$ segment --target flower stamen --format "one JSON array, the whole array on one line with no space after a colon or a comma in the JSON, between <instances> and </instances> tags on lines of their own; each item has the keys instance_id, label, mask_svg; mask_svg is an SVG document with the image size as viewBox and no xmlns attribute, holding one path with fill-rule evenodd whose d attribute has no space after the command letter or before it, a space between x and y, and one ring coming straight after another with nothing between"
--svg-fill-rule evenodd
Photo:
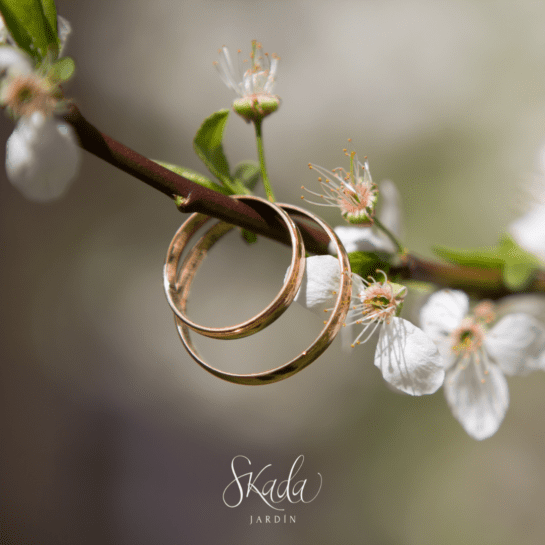
<instances>
[{"instance_id":1,"label":"flower stamen","mask_svg":"<svg viewBox=\"0 0 545 545\"><path fill-rule=\"evenodd\" d=\"M48 80L35 74L26 74L16 76L10 81L6 85L2 92L1 102L18 118L23 116L28 117L35 112L40 112L46 117L52 115L56 108L58 101L58 92L55 86Z\"/></svg>"},{"instance_id":2,"label":"flower stamen","mask_svg":"<svg viewBox=\"0 0 545 545\"><path fill-rule=\"evenodd\" d=\"M220 49L220 61L214 63L224 83L240 96L233 102L233 109L248 121L255 121L263 118L278 109L280 102L279 97L273 94L273 90L279 58L275 53L271 57L266 53L262 53L262 44L253 39L250 60L246 59L241 61L241 51L238 49L238 70L235 70L228 50L225 46Z\"/></svg>"},{"instance_id":3,"label":"flower stamen","mask_svg":"<svg viewBox=\"0 0 545 545\"><path fill-rule=\"evenodd\" d=\"M477 352L481 347L486 332L482 324L473 317L468 317L463 319L459 327L452 332L452 350L457 353L461 354L464 358Z\"/></svg>"},{"instance_id":4,"label":"flower stamen","mask_svg":"<svg viewBox=\"0 0 545 545\"><path fill-rule=\"evenodd\" d=\"M382 283L369 276L369 280L360 279L364 286L357 295L353 296L355 301L348 313L346 325L364 324L364 328L356 338L352 346L366 342L372 335L378 326L384 323L389 324L392 318L397 315L404 300L406 290L404 286L397 286L401 289L394 290L394 285L388 281L384 271L377 271L383 274L384 280ZM371 330L363 342L359 340L370 328Z\"/></svg>"},{"instance_id":5,"label":"flower stamen","mask_svg":"<svg viewBox=\"0 0 545 545\"><path fill-rule=\"evenodd\" d=\"M356 153L352 151L349 155L350 159L350 171L348 172L339 167L329 171L317 165L309 163L309 168L316 170L319 174L318 181L326 194L321 194L301 187L310 194L318 197L324 202L317 202L311 201L302 196L302 198L312 204L320 206L331 206L339 208L343 217L351 223L371 225L373 223L374 209L377 200L378 190L376 185L372 181L367 160L363 164L358 161Z\"/></svg>"}]
</instances>

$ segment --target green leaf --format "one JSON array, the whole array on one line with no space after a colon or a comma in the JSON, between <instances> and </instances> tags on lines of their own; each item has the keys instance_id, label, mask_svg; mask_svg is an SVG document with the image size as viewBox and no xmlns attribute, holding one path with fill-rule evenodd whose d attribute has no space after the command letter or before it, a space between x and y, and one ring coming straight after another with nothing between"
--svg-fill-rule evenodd
<instances>
[{"instance_id":1,"label":"green leaf","mask_svg":"<svg viewBox=\"0 0 545 545\"><path fill-rule=\"evenodd\" d=\"M253 190L255 187L259 179L261 174L259 164L254 161L244 161L236 165L234 172L234 179L239 182L243 185L248 189Z\"/></svg>"},{"instance_id":2,"label":"green leaf","mask_svg":"<svg viewBox=\"0 0 545 545\"><path fill-rule=\"evenodd\" d=\"M58 50L59 42L57 32L56 17L56 11L52 0L0 0L0 10L9 31L18 46L24 50L38 63L42 61L51 49ZM55 18L49 21L55 11Z\"/></svg>"},{"instance_id":3,"label":"green leaf","mask_svg":"<svg viewBox=\"0 0 545 545\"><path fill-rule=\"evenodd\" d=\"M57 23L57 12L54 0L41 0L42 7L44 15L51 29L57 34L58 30Z\"/></svg>"},{"instance_id":4,"label":"green leaf","mask_svg":"<svg viewBox=\"0 0 545 545\"><path fill-rule=\"evenodd\" d=\"M404 279L403 281L407 288L412 291L419 295L430 295L436 289L433 284L427 282L408 279Z\"/></svg>"},{"instance_id":5,"label":"green leaf","mask_svg":"<svg viewBox=\"0 0 545 545\"><path fill-rule=\"evenodd\" d=\"M230 168L222 146L223 131L226 125L229 113L229 109L223 109L216 112L206 119L199 129L194 139L194 147L197 154L212 174L218 178L224 185L228 187L234 192L233 185L233 181L230 175Z\"/></svg>"},{"instance_id":6,"label":"green leaf","mask_svg":"<svg viewBox=\"0 0 545 545\"><path fill-rule=\"evenodd\" d=\"M367 252L358 252L350 252L348 255L352 272L359 275L364 279L371 275L375 275L377 269L383 270L386 274L389 271L390 265L387 259L387 254L383 254Z\"/></svg>"},{"instance_id":7,"label":"green leaf","mask_svg":"<svg viewBox=\"0 0 545 545\"><path fill-rule=\"evenodd\" d=\"M487 247L472 249L454 249L442 246L436 246L432 248L435 254L447 261L457 264L472 267L498 268L502 266L503 260L499 254L499 247Z\"/></svg>"},{"instance_id":8,"label":"green leaf","mask_svg":"<svg viewBox=\"0 0 545 545\"><path fill-rule=\"evenodd\" d=\"M501 269L505 286L514 291L519 291L525 288L531 281L541 265L540 261L534 256L520 247L509 235L504 235L497 246L493 247L464 250L459 250L442 247L437 247L433 249L436 254L448 261L462 265L476 267L483 267Z\"/></svg>"},{"instance_id":9,"label":"green leaf","mask_svg":"<svg viewBox=\"0 0 545 545\"><path fill-rule=\"evenodd\" d=\"M64 57L54 63L49 73L49 77L54 81L59 83L63 83L67 81L74 75L75 69L75 63L71 57Z\"/></svg>"},{"instance_id":10,"label":"green leaf","mask_svg":"<svg viewBox=\"0 0 545 545\"><path fill-rule=\"evenodd\" d=\"M503 279L506 286L513 291L518 291L527 287L533 278L537 270L536 266L526 263L505 263L503 270Z\"/></svg>"},{"instance_id":11,"label":"green leaf","mask_svg":"<svg viewBox=\"0 0 545 545\"><path fill-rule=\"evenodd\" d=\"M540 261L532 254L522 248L508 235L504 235L500 240L499 250L504 262L502 272L505 285L510 289L516 291L522 290L531 282L541 265Z\"/></svg>"},{"instance_id":12,"label":"green leaf","mask_svg":"<svg viewBox=\"0 0 545 545\"><path fill-rule=\"evenodd\" d=\"M253 244L257 242L257 235L254 233L245 229L241 229L241 234L244 240L249 244Z\"/></svg>"},{"instance_id":13,"label":"green leaf","mask_svg":"<svg viewBox=\"0 0 545 545\"><path fill-rule=\"evenodd\" d=\"M504 234L500 240L499 247L501 256L506 260L516 260L531 263L537 266L541 265L540 260L535 256L518 245L514 239L509 234Z\"/></svg>"},{"instance_id":14,"label":"green leaf","mask_svg":"<svg viewBox=\"0 0 545 545\"><path fill-rule=\"evenodd\" d=\"M165 168L198 184L207 188L225 195L229 195L233 194L227 189L219 185L203 175L191 169L175 165L170 163L154 160L157 163Z\"/></svg>"}]
</instances>

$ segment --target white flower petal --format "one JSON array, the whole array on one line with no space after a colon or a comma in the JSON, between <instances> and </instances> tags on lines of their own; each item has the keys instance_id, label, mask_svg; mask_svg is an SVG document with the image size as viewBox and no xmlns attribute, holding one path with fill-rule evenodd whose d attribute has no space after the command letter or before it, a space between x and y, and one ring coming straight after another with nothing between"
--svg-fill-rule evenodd
<instances>
[{"instance_id":1,"label":"white flower petal","mask_svg":"<svg viewBox=\"0 0 545 545\"><path fill-rule=\"evenodd\" d=\"M457 367L447 373L444 390L447 402L454 416L470 436L478 440L486 439L494 434L498 429L506 413L509 403L509 396L507 382L500 369L492 363L488 367L489 373L482 384L482 374L478 372L476 365L472 361L463 369Z\"/></svg>"},{"instance_id":2,"label":"white flower petal","mask_svg":"<svg viewBox=\"0 0 545 545\"><path fill-rule=\"evenodd\" d=\"M545 342L545 329L536 319L529 315L521 313L506 315L489 332L485 338L484 342L487 353L491 356L500 367L505 374L512 375L526 374L532 370L533 365L530 360L538 357L543 350Z\"/></svg>"},{"instance_id":3,"label":"white flower petal","mask_svg":"<svg viewBox=\"0 0 545 545\"><path fill-rule=\"evenodd\" d=\"M11 183L19 189L27 198L37 201L47 201L59 198L65 191L72 180L78 172L80 160L80 152L73 129L67 123L54 118L46 118L38 111L28 118L21 118L7 142L6 149L6 170Z\"/></svg>"},{"instance_id":4,"label":"white flower petal","mask_svg":"<svg viewBox=\"0 0 545 545\"><path fill-rule=\"evenodd\" d=\"M496 315L499 317L514 313L523 313L531 315L539 321L545 324L545 294L535 293L530 294L528 293L518 293L507 297L503 297L496 307Z\"/></svg>"},{"instance_id":5,"label":"white flower petal","mask_svg":"<svg viewBox=\"0 0 545 545\"><path fill-rule=\"evenodd\" d=\"M12 39L3 19L1 15L0 16L0 44L3 45L8 43L12 43Z\"/></svg>"},{"instance_id":6,"label":"white flower petal","mask_svg":"<svg viewBox=\"0 0 545 545\"><path fill-rule=\"evenodd\" d=\"M32 62L29 56L21 50L15 47L7 46L0 46L0 73L6 70L11 74L30 74L33 70Z\"/></svg>"},{"instance_id":7,"label":"white flower petal","mask_svg":"<svg viewBox=\"0 0 545 545\"><path fill-rule=\"evenodd\" d=\"M347 253L358 251L365 252L375 252L379 251L391 253L394 251L391 241L379 233L374 229L370 227L337 226L334 230L346 249ZM329 249L331 253L334 253L335 249L331 242Z\"/></svg>"},{"instance_id":8,"label":"white flower petal","mask_svg":"<svg viewBox=\"0 0 545 545\"><path fill-rule=\"evenodd\" d=\"M301 286L294 300L309 310L318 314L323 318L325 309L334 307L336 295L333 293L338 291L340 284L340 272L338 259L329 255L320 255L307 258L305 271Z\"/></svg>"},{"instance_id":9,"label":"white flower petal","mask_svg":"<svg viewBox=\"0 0 545 545\"><path fill-rule=\"evenodd\" d=\"M527 359L524 366L524 370L521 374L528 374L531 372L540 370L545 372L545 350L537 357L531 357Z\"/></svg>"},{"instance_id":10,"label":"white flower petal","mask_svg":"<svg viewBox=\"0 0 545 545\"><path fill-rule=\"evenodd\" d=\"M66 49L68 38L72 31L72 28L68 20L63 17L59 15L57 18L57 28L60 44L59 57L62 56L63 51Z\"/></svg>"},{"instance_id":11,"label":"white flower petal","mask_svg":"<svg viewBox=\"0 0 545 545\"><path fill-rule=\"evenodd\" d=\"M382 326L375 354L375 365L380 369L385 380L398 389L412 395L433 394L443 383L445 374L441 361L441 357L434 343L422 330L406 320L397 317L392 319L390 323Z\"/></svg>"},{"instance_id":12,"label":"white flower petal","mask_svg":"<svg viewBox=\"0 0 545 545\"><path fill-rule=\"evenodd\" d=\"M221 50L219 63L215 64L222 80L227 87L233 90L242 97L243 93L239 81L239 76L233 65L228 48L223 46Z\"/></svg>"},{"instance_id":13,"label":"white flower petal","mask_svg":"<svg viewBox=\"0 0 545 545\"><path fill-rule=\"evenodd\" d=\"M545 262L545 205L535 205L528 213L513 222L509 227L508 230L518 244L528 251L534 254Z\"/></svg>"},{"instance_id":14,"label":"white flower petal","mask_svg":"<svg viewBox=\"0 0 545 545\"><path fill-rule=\"evenodd\" d=\"M469 300L466 294L461 291L447 289L439 291L431 295L426 304L422 307L420 315L420 322L423 330L437 345L446 361L447 368L451 362L453 355L450 344L449 335L460 323L467 313L469 308Z\"/></svg>"},{"instance_id":15,"label":"white flower petal","mask_svg":"<svg viewBox=\"0 0 545 545\"><path fill-rule=\"evenodd\" d=\"M378 214L380 220L396 237L401 238L402 236L402 226L401 199L396 186L391 180L385 180L380 183L379 187L381 202L381 207L379 215Z\"/></svg>"}]
</instances>

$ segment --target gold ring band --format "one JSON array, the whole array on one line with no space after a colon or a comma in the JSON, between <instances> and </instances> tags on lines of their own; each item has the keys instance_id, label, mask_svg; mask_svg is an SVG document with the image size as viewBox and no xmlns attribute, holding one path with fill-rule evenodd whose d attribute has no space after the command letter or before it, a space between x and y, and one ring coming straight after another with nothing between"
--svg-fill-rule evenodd
<instances>
[{"instance_id":1,"label":"gold ring band","mask_svg":"<svg viewBox=\"0 0 545 545\"><path fill-rule=\"evenodd\" d=\"M211 366L200 357L191 339L189 327L175 314L175 319L178 332L186 349L195 361L207 371L217 377L232 383L250 385L259 385L273 383L288 378L306 367L322 354L335 338L345 320L349 308L352 285L348 256L342 244L335 233L323 220L303 209L289 204L277 204L283 209L292 214L304 216L314 221L328 234L336 249L340 272L340 284L335 304L330 316L319 335L308 348L292 360L281 366L267 371L249 374L239 374L225 372ZM206 234L192 250L196 254L194 259L191 254L187 257L196 267L188 270L187 275L191 276L195 274L199 264L198 256L201 251L199 246L206 238ZM184 313L187 298L183 298L180 302Z\"/></svg>"},{"instance_id":2,"label":"gold ring band","mask_svg":"<svg viewBox=\"0 0 545 545\"><path fill-rule=\"evenodd\" d=\"M246 321L232 326L213 328L200 325L190 320L186 315L186 307L193 279L207 252L216 242L234 227L229 224L221 221L210 228L194 247L184 260L178 273L178 268L181 255L193 234L211 218L198 213L193 214L180 228L175 235L169 247L164 268L164 286L167 299L172 309L179 320L191 329L205 336L220 339L237 339L254 334L274 322L291 304L301 284L305 268L305 249L301 235L294 222L286 212L274 204L259 197L251 196L233 196L237 199L260 205L267 205L284 223L289 233L292 245L292 256L288 274L280 291L273 301L260 313Z\"/></svg>"}]
</instances>

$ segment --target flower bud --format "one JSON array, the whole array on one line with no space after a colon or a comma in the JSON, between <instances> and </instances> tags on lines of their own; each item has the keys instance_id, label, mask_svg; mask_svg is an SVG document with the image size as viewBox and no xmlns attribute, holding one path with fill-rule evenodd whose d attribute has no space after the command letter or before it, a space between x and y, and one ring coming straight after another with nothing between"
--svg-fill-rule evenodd
<instances>
[{"instance_id":1,"label":"flower bud","mask_svg":"<svg viewBox=\"0 0 545 545\"><path fill-rule=\"evenodd\" d=\"M270 60L268 53L262 53L262 45L255 40L252 43L251 63L241 76L239 71L235 70L228 49L224 46L220 51L220 61L215 63L221 78L227 86L235 91L240 97L233 102L233 109L247 121L258 121L277 110L280 103L280 98L272 93L275 81L279 57L273 54ZM238 63L242 66L250 61L244 60Z\"/></svg>"}]
</instances>

